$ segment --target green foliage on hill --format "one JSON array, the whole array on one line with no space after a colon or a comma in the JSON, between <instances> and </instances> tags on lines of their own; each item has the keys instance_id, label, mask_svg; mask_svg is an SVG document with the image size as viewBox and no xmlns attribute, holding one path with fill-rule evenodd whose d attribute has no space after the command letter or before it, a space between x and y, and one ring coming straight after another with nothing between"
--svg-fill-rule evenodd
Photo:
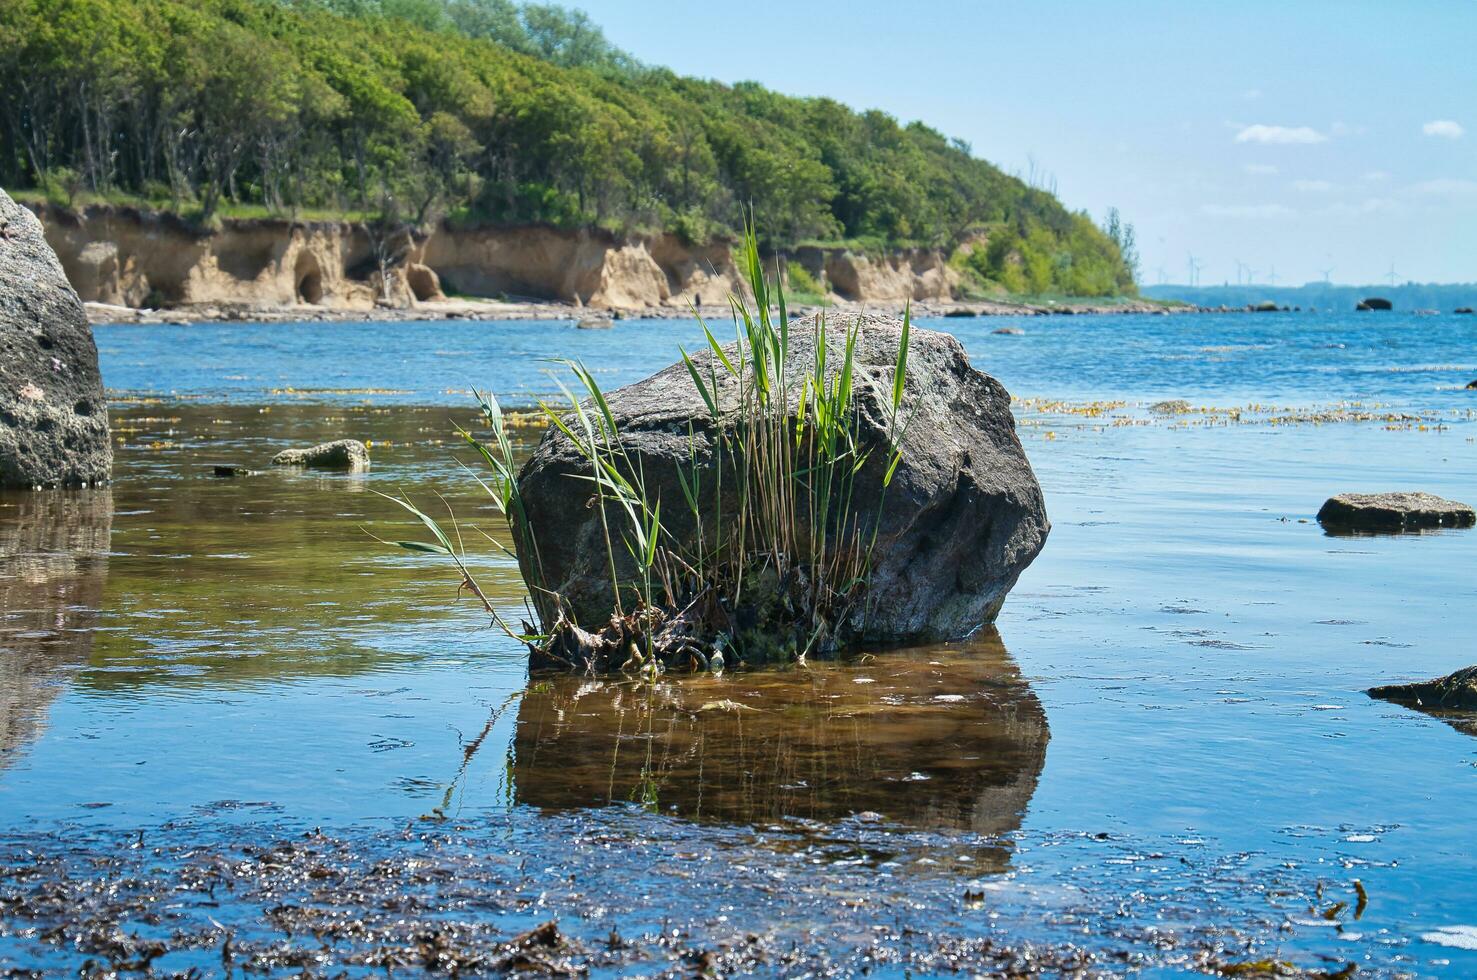
<instances>
[{"instance_id":1,"label":"green foliage on hill","mask_svg":"<svg viewBox=\"0 0 1477 980\"><path fill-rule=\"evenodd\" d=\"M517 3L512 0L277 0L288 6L307 11L318 10L360 18L391 18L428 30L493 41L513 50L566 67L596 68L622 72L636 71L642 67L634 58L610 44L603 32L584 12L553 4Z\"/></svg>"},{"instance_id":2,"label":"green foliage on hill","mask_svg":"<svg viewBox=\"0 0 1477 980\"><path fill-rule=\"evenodd\" d=\"M0 182L64 198L126 196L210 219L221 210L253 205L281 215L315 211L372 213L387 221L535 222L621 231L673 230L696 242L733 233L744 205L752 205L776 248L811 240L954 248L986 230L990 242L964 265L982 287L1037 292L1040 285L1095 296L1133 288L1120 244L1049 195L971 156L968 147L918 123L903 125L879 111L858 113L833 100L788 98L753 83L726 85L641 66L611 45L583 15L555 7L474 0L5 0L0 13Z\"/></svg>"}]
</instances>

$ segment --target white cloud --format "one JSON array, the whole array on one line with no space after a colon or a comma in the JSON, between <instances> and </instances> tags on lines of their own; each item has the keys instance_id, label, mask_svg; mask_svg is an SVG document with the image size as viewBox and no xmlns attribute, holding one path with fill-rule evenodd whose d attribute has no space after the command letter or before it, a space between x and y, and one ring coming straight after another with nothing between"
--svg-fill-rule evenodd
<instances>
[{"instance_id":1,"label":"white cloud","mask_svg":"<svg viewBox=\"0 0 1477 980\"><path fill-rule=\"evenodd\" d=\"M1464 134L1465 130L1458 122L1451 120L1436 120L1425 123L1422 127L1422 132L1425 136L1452 139L1460 139Z\"/></svg>"},{"instance_id":2,"label":"white cloud","mask_svg":"<svg viewBox=\"0 0 1477 980\"><path fill-rule=\"evenodd\" d=\"M1327 141L1327 137L1310 127L1304 126L1290 127L1262 124L1254 124L1241 128L1234 140L1239 143L1286 144L1314 144Z\"/></svg>"},{"instance_id":3,"label":"white cloud","mask_svg":"<svg viewBox=\"0 0 1477 980\"><path fill-rule=\"evenodd\" d=\"M1300 179L1293 182L1293 188L1301 192L1321 193L1327 192L1333 190L1333 184L1325 180L1304 180Z\"/></svg>"},{"instance_id":4,"label":"white cloud","mask_svg":"<svg viewBox=\"0 0 1477 980\"><path fill-rule=\"evenodd\" d=\"M1207 216L1225 218L1275 218L1292 216L1296 213L1291 209L1279 204L1235 205L1216 205L1208 204L1201 206L1200 211Z\"/></svg>"},{"instance_id":5,"label":"white cloud","mask_svg":"<svg viewBox=\"0 0 1477 980\"><path fill-rule=\"evenodd\" d=\"M1323 209L1321 213L1335 217L1362 217L1377 213L1393 213L1401 210L1395 202L1387 198L1369 197L1357 203L1338 202Z\"/></svg>"},{"instance_id":6,"label":"white cloud","mask_svg":"<svg viewBox=\"0 0 1477 980\"><path fill-rule=\"evenodd\" d=\"M1361 179L1367 182L1378 182L1388 180L1391 176L1389 172L1382 170L1372 170L1363 174Z\"/></svg>"},{"instance_id":7,"label":"white cloud","mask_svg":"<svg viewBox=\"0 0 1477 980\"><path fill-rule=\"evenodd\" d=\"M1477 196L1477 180L1457 178L1439 178L1421 182L1410 186L1407 191L1413 194L1430 197L1463 198Z\"/></svg>"},{"instance_id":8,"label":"white cloud","mask_svg":"<svg viewBox=\"0 0 1477 980\"><path fill-rule=\"evenodd\" d=\"M1273 165L1249 163L1243 165L1242 170L1248 174L1260 176L1269 176L1279 174L1279 168Z\"/></svg>"}]
</instances>

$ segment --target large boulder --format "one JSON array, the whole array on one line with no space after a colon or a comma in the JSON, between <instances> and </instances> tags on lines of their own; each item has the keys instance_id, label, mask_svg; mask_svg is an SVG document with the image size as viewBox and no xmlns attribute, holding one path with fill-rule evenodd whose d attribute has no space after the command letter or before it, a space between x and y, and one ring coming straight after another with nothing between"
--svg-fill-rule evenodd
<instances>
[{"instance_id":1,"label":"large boulder","mask_svg":"<svg viewBox=\"0 0 1477 980\"><path fill-rule=\"evenodd\" d=\"M913 329L902 414L906 419L902 461L887 491L876 540L870 586L873 603L862 639L881 642L946 640L963 637L992 621L1021 572L1040 553L1049 529L1042 494L1016 433L1009 395L997 381L973 368L957 338L944 333ZM525 576L563 597L581 624L599 624L610 617L613 602L599 508L592 507L587 465L568 438L551 428L520 473L519 483L536 549L522 548ZM689 465L689 432L696 434L696 464L712 471L716 436L710 414L681 361L640 382L610 393L607 401L635 467L643 471L649 496L660 501L663 525L680 540L691 540L696 530L681 489L678 467ZM843 329L860 319L855 386L863 424L863 448L873 450L856 480L855 499L866 521L875 512L887 459L885 437L894 366L902 332L899 318L830 314L828 326L832 363L839 361ZM791 324L791 363L805 367L813 364L817 332L811 318ZM719 369L719 407L727 412L737 403L737 385ZM699 371L707 377L711 353L693 356ZM616 561L627 561L617 540ZM710 471L701 486L715 486Z\"/></svg>"},{"instance_id":2,"label":"large boulder","mask_svg":"<svg viewBox=\"0 0 1477 980\"><path fill-rule=\"evenodd\" d=\"M1318 521L1329 531L1399 532L1444 527L1470 527L1477 522L1477 512L1469 505L1422 492L1401 491L1381 493L1345 493L1329 498L1317 514Z\"/></svg>"},{"instance_id":3,"label":"large boulder","mask_svg":"<svg viewBox=\"0 0 1477 980\"><path fill-rule=\"evenodd\" d=\"M32 488L95 484L109 480L112 461L106 406L93 336L81 302L66 278L56 256L46 242L38 219L0 190L0 486Z\"/></svg>"}]
</instances>

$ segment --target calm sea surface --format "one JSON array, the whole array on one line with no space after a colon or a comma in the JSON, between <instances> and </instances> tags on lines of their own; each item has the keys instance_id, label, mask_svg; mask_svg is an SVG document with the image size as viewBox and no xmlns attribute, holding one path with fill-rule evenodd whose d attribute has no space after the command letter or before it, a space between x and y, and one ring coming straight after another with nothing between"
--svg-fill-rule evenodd
<instances>
[{"instance_id":1,"label":"calm sea surface","mask_svg":"<svg viewBox=\"0 0 1477 980\"><path fill-rule=\"evenodd\" d=\"M173 847L322 829L389 853L406 827L460 828L479 847L531 855L530 888L587 875L584 890L645 897L565 907L566 933L649 933L667 922L843 947L863 942L844 922L943 923L951 934L1087 949L1100 969L1193 968L1173 952L1195 937L1224 946L1226 962L1271 958L1311 969L1460 976L1477 974L1477 718L1434 717L1367 698L1367 686L1442 674L1476 662L1477 531L1331 538L1311 519L1326 496L1344 490L1417 489L1477 501L1477 317L1306 314L948 319L924 324L952 332L1016 397L1021 436L1046 494L1052 537L1007 602L996 628L967 643L880 653L794 670L669 679L655 686L527 676L523 651L489 626L440 562L375 542L413 535L381 493L402 493L494 532L497 523L458 462L451 424L470 421L469 387L524 405L557 390L555 356L583 359L609 388L653 372L702 339L695 323L621 320L611 331L579 331L564 323L381 323L98 327L103 375L114 395L115 484L104 490L0 498L0 865L70 847L104 849L144 832ZM211 476L217 462L263 468L279 448L348 436L372 442L373 470L360 476L271 471L235 481ZM0 924L0 964L75 969L87 952ZM521 607L517 570L469 530L478 576L510 615ZM734 863L769 882L784 912L743 896ZM488 911L486 920L511 931L561 911ZM156 965L210 969L219 953L177 952ZM251 917L226 899L213 918ZM1182 398L1189 411L1153 412L1149 407Z\"/></svg>"}]
</instances>

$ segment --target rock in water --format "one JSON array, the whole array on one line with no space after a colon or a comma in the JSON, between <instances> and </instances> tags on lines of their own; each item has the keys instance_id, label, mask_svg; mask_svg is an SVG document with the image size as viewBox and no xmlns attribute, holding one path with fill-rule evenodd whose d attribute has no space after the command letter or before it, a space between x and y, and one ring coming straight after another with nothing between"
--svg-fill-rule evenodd
<instances>
[{"instance_id":1,"label":"rock in water","mask_svg":"<svg viewBox=\"0 0 1477 980\"><path fill-rule=\"evenodd\" d=\"M902 413L907 420L901 464L887 491L875 548L869 593L874 604L861 638L878 642L947 640L966 636L994 619L1012 585L1043 547L1049 528L1041 491L1017 436L1008 393L997 381L972 367L960 342L949 334L913 329ZM527 577L564 597L580 623L595 627L609 619L613 604L599 508L592 506L587 466L567 437L550 428L518 476L537 552L538 568L528 548L520 556ZM649 496L660 500L663 525L679 540L690 541L696 529L683 494L676 467L689 464L689 425L696 435L703 490L713 487L715 433L710 415L685 366L679 362L651 377L608 394L608 403L634 465L643 469ZM856 480L854 496L866 521L875 514L887 458L885 431L901 323L897 317L862 316L856 355L855 385L862 418L864 448L873 450ZM812 317L791 323L790 354L793 375L801 374L813 364L817 332ZM832 363L839 363L845 330L859 316L830 314L827 327ZM731 409L737 402L737 385L718 367L720 408ZM617 531L614 549L625 579L633 574ZM698 369L706 378L712 354L694 356ZM725 464L725 490L732 490L732 466Z\"/></svg>"},{"instance_id":2,"label":"rock in water","mask_svg":"<svg viewBox=\"0 0 1477 980\"><path fill-rule=\"evenodd\" d=\"M109 480L112 460L106 404L93 337L82 304L66 278L54 252L45 242L38 218L0 191L0 487L50 487L99 483Z\"/></svg>"},{"instance_id":3,"label":"rock in water","mask_svg":"<svg viewBox=\"0 0 1477 980\"><path fill-rule=\"evenodd\" d=\"M1325 502L1317 515L1319 522L1329 529L1339 530L1395 532L1440 527L1468 527L1477 522L1477 513L1469 505L1421 492L1392 492L1371 494L1349 493L1336 495Z\"/></svg>"},{"instance_id":4,"label":"rock in water","mask_svg":"<svg viewBox=\"0 0 1477 980\"><path fill-rule=\"evenodd\" d=\"M1389 311L1393 308L1390 300L1379 297L1368 297L1359 302L1356 306L1356 311Z\"/></svg>"},{"instance_id":5,"label":"rock in water","mask_svg":"<svg viewBox=\"0 0 1477 980\"><path fill-rule=\"evenodd\" d=\"M282 466L299 466L316 468L348 470L356 472L368 469L370 465L370 458L367 446L359 440L345 439L313 446L307 449L294 449L284 450L273 457L272 464Z\"/></svg>"},{"instance_id":6,"label":"rock in water","mask_svg":"<svg viewBox=\"0 0 1477 980\"><path fill-rule=\"evenodd\" d=\"M1427 709L1446 709L1477 710L1477 665L1454 672L1447 676L1424 682L1383 686L1372 688L1366 692L1372 697Z\"/></svg>"}]
</instances>

